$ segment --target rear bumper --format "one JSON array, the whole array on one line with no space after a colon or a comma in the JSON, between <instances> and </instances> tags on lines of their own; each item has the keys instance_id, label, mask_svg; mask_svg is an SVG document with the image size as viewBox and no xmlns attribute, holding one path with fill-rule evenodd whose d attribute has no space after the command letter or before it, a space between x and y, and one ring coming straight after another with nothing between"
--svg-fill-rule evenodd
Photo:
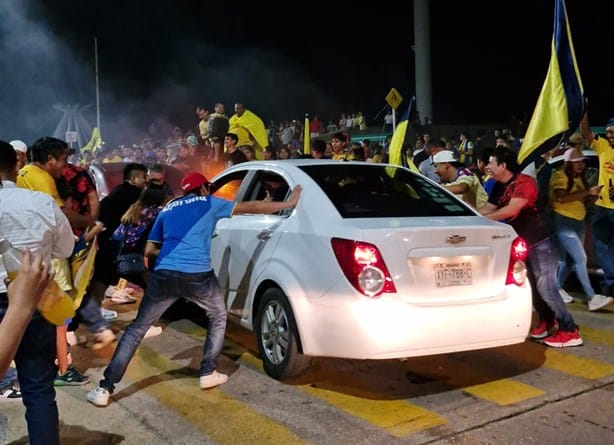
<instances>
[{"instance_id":1,"label":"rear bumper","mask_svg":"<svg viewBox=\"0 0 614 445\"><path fill-rule=\"evenodd\" d=\"M524 342L530 329L532 313L531 291L528 283L522 287L507 285L502 295L489 297L480 301L463 301L458 304L423 304L424 299L418 304L403 302L399 295L391 294L375 299L358 296L325 296L314 301L305 300L303 306L295 309L304 355L365 359L382 359L411 357L495 347Z\"/></svg>"}]
</instances>

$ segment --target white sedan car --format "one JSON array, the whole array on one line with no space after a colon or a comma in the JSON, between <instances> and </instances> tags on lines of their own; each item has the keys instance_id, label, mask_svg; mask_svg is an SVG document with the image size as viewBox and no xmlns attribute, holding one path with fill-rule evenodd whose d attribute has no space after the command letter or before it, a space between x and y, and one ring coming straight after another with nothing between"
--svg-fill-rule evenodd
<instances>
[{"instance_id":1,"label":"white sedan car","mask_svg":"<svg viewBox=\"0 0 614 445\"><path fill-rule=\"evenodd\" d=\"M299 376L308 368L312 357L317 356L363 359L383 359L411 357L495 347L524 342L530 329L532 305L525 264L527 245L509 225L488 220L438 185L402 167L372 163L299 159L278 161L255 161L238 164L217 175L212 181L215 195L238 201L260 199L286 200L291 188L298 184L304 187L297 208L274 215L241 214L218 222L212 242L212 260L227 302L229 318L255 333L266 373L277 379Z\"/></svg>"}]
</instances>

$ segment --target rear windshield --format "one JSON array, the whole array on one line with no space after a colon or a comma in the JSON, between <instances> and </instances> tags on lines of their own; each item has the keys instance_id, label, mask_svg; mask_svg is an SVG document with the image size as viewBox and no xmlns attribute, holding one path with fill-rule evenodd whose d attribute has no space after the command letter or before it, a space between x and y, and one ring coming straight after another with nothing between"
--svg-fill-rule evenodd
<instances>
[{"instance_id":1,"label":"rear windshield","mask_svg":"<svg viewBox=\"0 0 614 445\"><path fill-rule=\"evenodd\" d=\"M335 206L343 218L388 217L431 217L454 216L471 216L475 213L460 200L450 195L440 187L432 184L418 174L414 174L403 168L378 164L369 165L340 162L339 165L311 165L299 167L319 185Z\"/></svg>"}]
</instances>

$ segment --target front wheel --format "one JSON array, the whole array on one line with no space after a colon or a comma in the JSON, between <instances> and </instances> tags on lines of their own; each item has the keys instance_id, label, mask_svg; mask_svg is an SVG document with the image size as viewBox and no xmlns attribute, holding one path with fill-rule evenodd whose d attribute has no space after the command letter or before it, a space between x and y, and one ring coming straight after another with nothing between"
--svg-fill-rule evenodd
<instances>
[{"instance_id":1,"label":"front wheel","mask_svg":"<svg viewBox=\"0 0 614 445\"><path fill-rule=\"evenodd\" d=\"M259 305L256 321L256 335L264 369L268 375L278 380L297 377L307 371L311 364L311 359L300 352L299 347L298 332L292 311L284 293L279 288L270 288L265 291Z\"/></svg>"}]
</instances>

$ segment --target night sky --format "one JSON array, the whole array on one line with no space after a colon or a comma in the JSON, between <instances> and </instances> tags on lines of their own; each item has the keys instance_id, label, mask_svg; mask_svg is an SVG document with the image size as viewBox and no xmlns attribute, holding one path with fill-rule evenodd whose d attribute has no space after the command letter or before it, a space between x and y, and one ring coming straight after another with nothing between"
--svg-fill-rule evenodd
<instances>
[{"instance_id":1,"label":"night sky","mask_svg":"<svg viewBox=\"0 0 614 445\"><path fill-rule=\"evenodd\" d=\"M198 103L210 108L216 100L224 102L229 115L236 100L242 101L265 121L300 118L307 112L337 121L340 113L363 112L370 124L380 125L387 91L394 86L407 98L414 94L413 3L372 2L370 7L347 1L286 3L272 7L264 2L162 1L28 1L6 0L0 5L1 97L0 138L30 140L53 131L61 116L52 106L57 103L90 105L85 112L92 125L95 121L94 35L97 39L103 138L137 138L153 122L163 126L193 127L197 120L194 110ZM431 6L432 93L435 124L506 123L511 116L532 113L547 70L553 24L554 0L479 1L432 1ZM590 101L591 123L602 124L614 114L614 2L566 1L582 81Z\"/></svg>"}]
</instances>

